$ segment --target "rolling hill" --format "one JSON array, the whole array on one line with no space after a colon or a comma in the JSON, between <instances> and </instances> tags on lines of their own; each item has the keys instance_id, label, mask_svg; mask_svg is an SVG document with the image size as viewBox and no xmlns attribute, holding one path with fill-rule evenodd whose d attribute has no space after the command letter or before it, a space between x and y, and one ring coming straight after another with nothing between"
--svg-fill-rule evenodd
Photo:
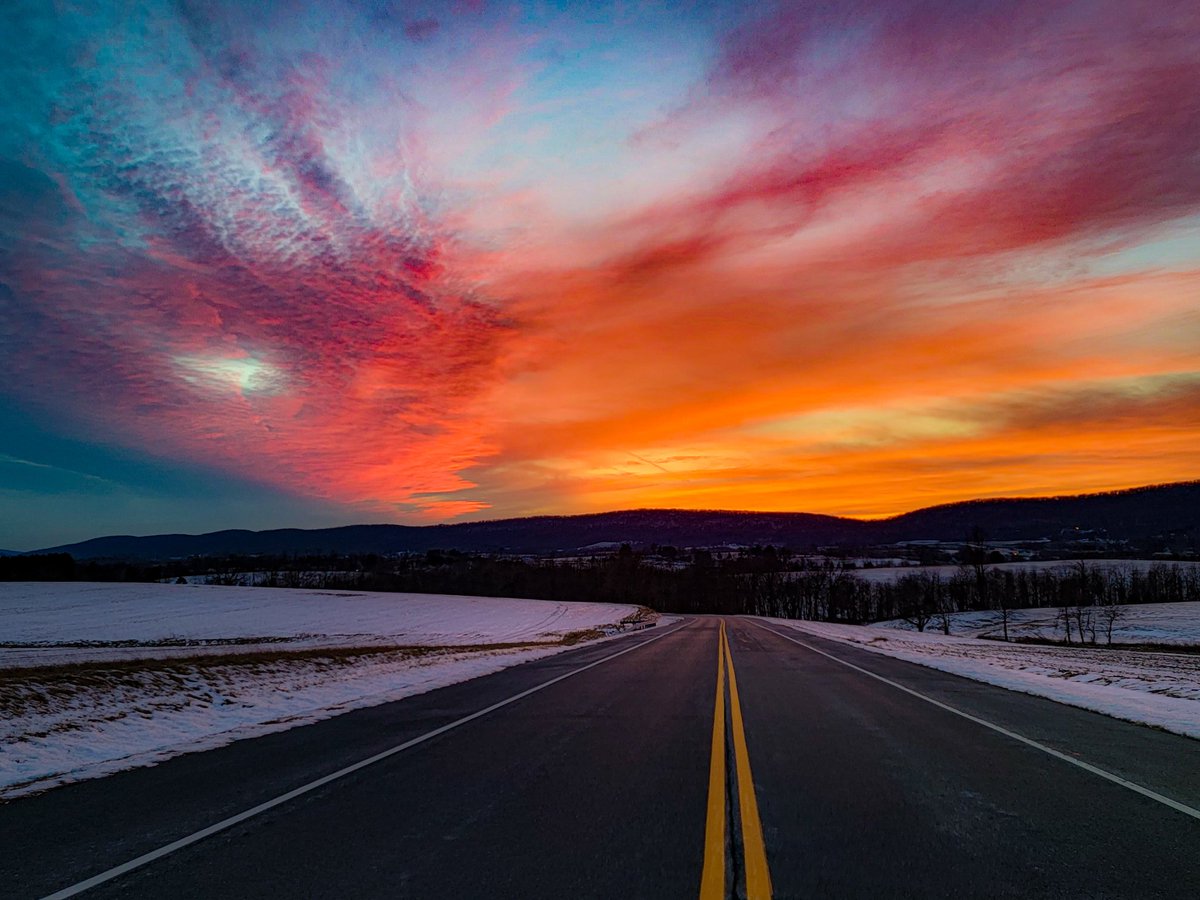
<instances>
[{"instance_id":1,"label":"rolling hill","mask_svg":"<svg viewBox=\"0 0 1200 900\"><path fill-rule=\"evenodd\" d=\"M1196 481L1096 494L1059 497L979 500L929 507L886 519L868 521L815 514L671 510L635 510L571 516L544 516L425 526L382 524L319 529L229 530L197 535L111 536L35 551L69 553L77 559L166 559L199 555L341 553L382 553L447 549L478 552L544 552L567 551L610 542L688 546L775 544L800 549L829 545L860 546L912 540L963 540L976 527L992 540L1026 540L1057 537L1070 530L1104 532L1109 538L1138 541L1160 534L1200 534L1200 481Z\"/></svg>"}]
</instances>

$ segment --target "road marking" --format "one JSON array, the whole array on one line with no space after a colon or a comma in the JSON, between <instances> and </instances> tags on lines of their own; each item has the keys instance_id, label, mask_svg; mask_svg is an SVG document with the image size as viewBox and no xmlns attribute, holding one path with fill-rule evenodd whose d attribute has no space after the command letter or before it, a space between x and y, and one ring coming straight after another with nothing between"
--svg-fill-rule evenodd
<instances>
[{"instance_id":1,"label":"road marking","mask_svg":"<svg viewBox=\"0 0 1200 900\"><path fill-rule=\"evenodd\" d=\"M1047 754L1200 821L1200 810L1179 802L1112 773L1070 756L1032 739L935 699L885 677L835 656L810 644L774 630L759 622L751 619L753 624L780 637L902 691L931 704Z\"/></svg>"},{"instance_id":2,"label":"road marking","mask_svg":"<svg viewBox=\"0 0 1200 900\"><path fill-rule=\"evenodd\" d=\"M685 622L679 626L542 683L508 698L325 776L131 860L46 896L43 900L56 900L74 896L139 868L305 794L491 713L562 681L673 634L691 623Z\"/></svg>"},{"instance_id":3,"label":"road marking","mask_svg":"<svg viewBox=\"0 0 1200 900\"><path fill-rule=\"evenodd\" d=\"M725 811L726 807L725 736L725 690L724 679L725 661L723 644L724 624L722 620L718 637L717 658L717 673L713 727L711 745L711 758L705 838L705 851L700 893L700 900L724 900L726 893L725 859L726 855L726 834Z\"/></svg>"},{"instance_id":4,"label":"road marking","mask_svg":"<svg viewBox=\"0 0 1200 900\"><path fill-rule=\"evenodd\" d=\"M732 732L737 776L747 900L770 900L772 892L760 817L758 809L744 730L734 665L731 651L722 621L722 643L729 669L729 685Z\"/></svg>"}]
</instances>

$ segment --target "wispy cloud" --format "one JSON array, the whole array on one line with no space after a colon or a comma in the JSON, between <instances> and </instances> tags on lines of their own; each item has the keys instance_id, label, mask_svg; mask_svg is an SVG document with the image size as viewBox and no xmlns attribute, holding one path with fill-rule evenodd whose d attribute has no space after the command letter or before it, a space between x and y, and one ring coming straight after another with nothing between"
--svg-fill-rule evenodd
<instances>
[{"instance_id":1,"label":"wispy cloud","mask_svg":"<svg viewBox=\"0 0 1200 900\"><path fill-rule=\"evenodd\" d=\"M111 485L115 483L108 479L88 473L60 467L16 457L5 454L0 454L0 465L8 465L24 467L74 479L87 481L97 485Z\"/></svg>"}]
</instances>

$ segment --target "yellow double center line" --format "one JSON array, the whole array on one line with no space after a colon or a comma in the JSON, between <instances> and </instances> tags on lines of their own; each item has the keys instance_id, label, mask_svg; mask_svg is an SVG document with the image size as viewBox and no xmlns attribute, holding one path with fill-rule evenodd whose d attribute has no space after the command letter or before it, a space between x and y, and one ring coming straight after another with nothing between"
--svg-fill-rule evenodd
<instances>
[{"instance_id":1,"label":"yellow double center line","mask_svg":"<svg viewBox=\"0 0 1200 900\"><path fill-rule=\"evenodd\" d=\"M761 824L750 766L734 667L723 620L719 634L718 665L706 826L706 841L700 893L701 900L723 900L726 896L726 776L725 673L728 669L730 719L737 784L747 900L769 900L772 894Z\"/></svg>"}]
</instances>

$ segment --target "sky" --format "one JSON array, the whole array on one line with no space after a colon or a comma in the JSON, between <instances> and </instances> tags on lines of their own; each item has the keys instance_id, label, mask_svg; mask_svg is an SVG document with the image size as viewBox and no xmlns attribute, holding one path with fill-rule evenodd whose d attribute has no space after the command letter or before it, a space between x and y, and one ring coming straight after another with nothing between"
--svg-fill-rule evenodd
<instances>
[{"instance_id":1,"label":"sky","mask_svg":"<svg viewBox=\"0 0 1200 900\"><path fill-rule=\"evenodd\" d=\"M969 498L1077 493L1200 478L1200 5L1172 0L919 0L770 3L47 2L5 2L0 18L8 47L0 63L0 547L24 550L105 534L446 521L649 507L791 510L872 517Z\"/></svg>"}]
</instances>

